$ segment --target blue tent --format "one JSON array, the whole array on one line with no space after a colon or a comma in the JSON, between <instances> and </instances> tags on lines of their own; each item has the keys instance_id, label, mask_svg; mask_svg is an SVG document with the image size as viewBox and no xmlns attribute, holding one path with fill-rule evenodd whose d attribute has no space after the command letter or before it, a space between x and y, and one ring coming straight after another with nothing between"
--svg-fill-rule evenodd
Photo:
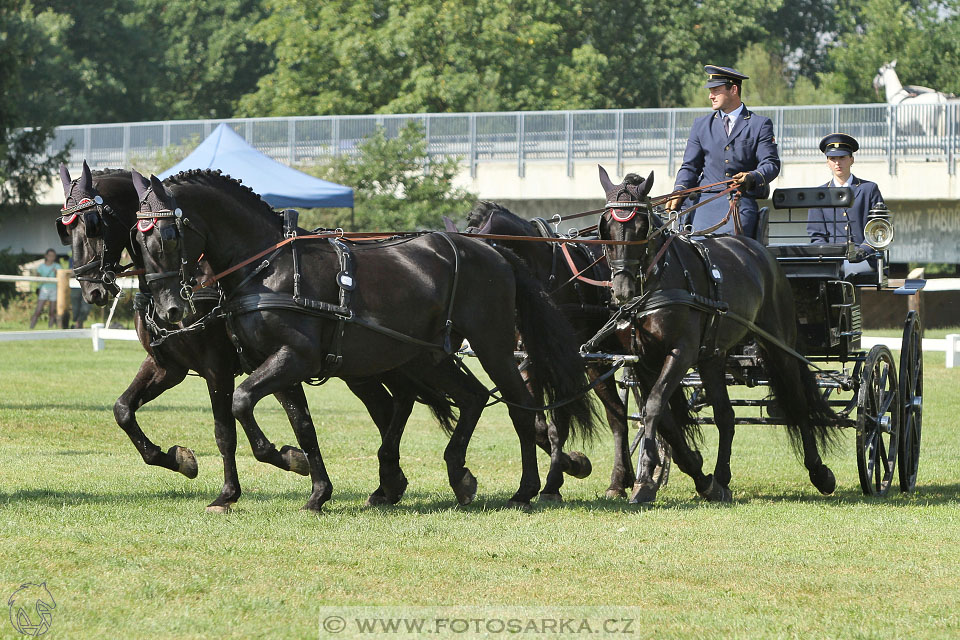
<instances>
[{"instance_id":1,"label":"blue tent","mask_svg":"<svg viewBox=\"0 0 960 640\"><path fill-rule=\"evenodd\" d=\"M354 196L352 188L316 178L277 162L255 149L225 124L220 124L191 154L173 167L159 174L158 178L164 179L179 172L194 169L219 169L232 177L237 178L252 189L274 208L293 207L336 207L353 208Z\"/></svg>"}]
</instances>

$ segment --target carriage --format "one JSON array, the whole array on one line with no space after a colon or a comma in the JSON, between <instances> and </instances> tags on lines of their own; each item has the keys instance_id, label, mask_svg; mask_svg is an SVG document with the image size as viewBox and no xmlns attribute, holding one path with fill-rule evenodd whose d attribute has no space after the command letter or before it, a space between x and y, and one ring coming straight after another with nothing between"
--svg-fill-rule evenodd
<instances>
[{"instance_id":1,"label":"carriage","mask_svg":"<svg viewBox=\"0 0 960 640\"><path fill-rule=\"evenodd\" d=\"M811 244L803 231L807 208L842 207L853 202L852 188L822 188L776 189L772 200L774 208L784 210L784 219L767 223L767 211L761 211L758 239L765 244L787 276L795 300L799 334L796 356L814 369L817 387L842 419L840 426L856 429L856 452L861 489L865 495L886 495L897 467L901 492L912 491L916 485L921 437L923 372L921 320L915 310L907 311L898 359L887 346L878 343L867 349L862 343L861 290L869 287L899 295L916 295L925 281L908 279L896 288L890 286L888 275L888 248L894 236L891 215L881 204L871 211L865 231L866 241L877 251L876 270L845 279L842 272L844 262L855 258L856 248L851 241L841 244ZM746 341L727 355L726 384L743 390L767 385L761 354L753 341ZM774 400L744 391L730 403L748 415L736 416L737 425L780 425L784 420ZM682 379L690 407L701 424L714 424L713 417L702 413L707 406L699 371L693 370ZM626 366L619 382L623 401L634 408L628 411L630 420L643 422L637 408L643 406L632 366ZM665 462L655 479L662 485L669 477L669 448L659 442ZM643 433L642 426L633 441L631 453L635 452Z\"/></svg>"}]
</instances>

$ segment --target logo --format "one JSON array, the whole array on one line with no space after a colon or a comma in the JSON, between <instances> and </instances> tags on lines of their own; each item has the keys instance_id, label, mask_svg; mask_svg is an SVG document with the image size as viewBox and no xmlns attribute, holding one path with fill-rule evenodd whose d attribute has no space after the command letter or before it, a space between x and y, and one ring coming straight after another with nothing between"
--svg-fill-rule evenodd
<instances>
[{"instance_id":1,"label":"logo","mask_svg":"<svg viewBox=\"0 0 960 640\"><path fill-rule=\"evenodd\" d=\"M22 635L38 637L49 631L53 619L52 610L56 608L56 604L45 583L38 584L24 583L11 595L8 601L10 621L14 629Z\"/></svg>"}]
</instances>

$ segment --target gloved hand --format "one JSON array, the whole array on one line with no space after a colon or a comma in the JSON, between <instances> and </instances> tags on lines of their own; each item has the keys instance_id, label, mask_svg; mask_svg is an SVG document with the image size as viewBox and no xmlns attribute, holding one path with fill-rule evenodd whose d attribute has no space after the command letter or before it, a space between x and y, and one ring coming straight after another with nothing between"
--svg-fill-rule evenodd
<instances>
[{"instance_id":1,"label":"gloved hand","mask_svg":"<svg viewBox=\"0 0 960 640\"><path fill-rule=\"evenodd\" d=\"M673 197L666 202L665 207L666 211L678 211L686 198L685 194Z\"/></svg>"},{"instance_id":2,"label":"gloved hand","mask_svg":"<svg viewBox=\"0 0 960 640\"><path fill-rule=\"evenodd\" d=\"M858 263L863 261L870 257L876 252L871 248L862 246L858 246L857 250L854 256L850 260L851 263Z\"/></svg>"},{"instance_id":3,"label":"gloved hand","mask_svg":"<svg viewBox=\"0 0 960 640\"><path fill-rule=\"evenodd\" d=\"M733 176L734 183L740 186L742 191L750 191L754 189L757 183L756 176L751 172L741 172Z\"/></svg>"}]
</instances>

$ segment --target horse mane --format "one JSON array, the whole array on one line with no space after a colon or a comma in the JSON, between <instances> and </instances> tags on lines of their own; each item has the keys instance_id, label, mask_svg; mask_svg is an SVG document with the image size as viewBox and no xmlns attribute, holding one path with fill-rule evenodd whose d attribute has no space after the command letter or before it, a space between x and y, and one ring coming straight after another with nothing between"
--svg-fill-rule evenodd
<instances>
[{"instance_id":1,"label":"horse mane","mask_svg":"<svg viewBox=\"0 0 960 640\"><path fill-rule=\"evenodd\" d=\"M105 168L92 171L90 175L94 178L101 177L123 177L130 178L131 174L130 170L126 169Z\"/></svg>"},{"instance_id":2,"label":"horse mane","mask_svg":"<svg viewBox=\"0 0 960 640\"><path fill-rule=\"evenodd\" d=\"M466 221L468 228L479 229L483 228L494 214L499 213L505 215L524 227L532 227L532 223L512 212L501 204L492 201L480 200L474 206L468 213L466 217Z\"/></svg>"},{"instance_id":3,"label":"horse mane","mask_svg":"<svg viewBox=\"0 0 960 640\"><path fill-rule=\"evenodd\" d=\"M207 186L225 191L243 201L247 202L252 207L259 208L264 214L270 214L271 219L281 221L275 210L247 185L243 185L239 179L234 178L218 169L214 170L208 169L190 169L171 176L163 181L166 186L187 186L194 185Z\"/></svg>"}]
</instances>

